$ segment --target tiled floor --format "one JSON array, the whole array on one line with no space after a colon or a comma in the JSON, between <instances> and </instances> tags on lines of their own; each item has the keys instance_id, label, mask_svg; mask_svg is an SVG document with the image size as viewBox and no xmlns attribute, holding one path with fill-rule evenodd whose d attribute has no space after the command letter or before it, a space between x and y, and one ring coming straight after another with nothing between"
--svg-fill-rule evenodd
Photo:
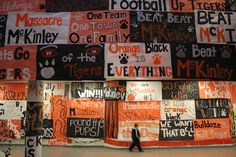
<instances>
[{"instance_id":1,"label":"tiled floor","mask_svg":"<svg viewBox=\"0 0 236 157\"><path fill-rule=\"evenodd\" d=\"M126 149L117 149L101 147L61 147L43 146L43 150L42 157L236 157L236 146L213 147L209 147L187 148L147 148L143 150L146 152L139 153L141 152L133 151L135 152L130 152ZM24 157L24 146L12 146L11 157ZM4 150L5 146L0 146L0 150Z\"/></svg>"}]
</instances>

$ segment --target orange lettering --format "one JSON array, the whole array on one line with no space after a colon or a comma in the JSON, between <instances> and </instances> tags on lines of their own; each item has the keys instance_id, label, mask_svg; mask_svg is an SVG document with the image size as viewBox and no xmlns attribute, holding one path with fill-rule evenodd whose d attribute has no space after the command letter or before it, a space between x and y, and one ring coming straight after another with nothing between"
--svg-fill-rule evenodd
<instances>
[{"instance_id":1,"label":"orange lettering","mask_svg":"<svg viewBox=\"0 0 236 157\"><path fill-rule=\"evenodd\" d=\"M202 42L204 40L204 36L208 37L207 38L207 41L210 42L210 35L209 30L210 29L201 27L200 30L200 41Z\"/></svg>"}]
</instances>

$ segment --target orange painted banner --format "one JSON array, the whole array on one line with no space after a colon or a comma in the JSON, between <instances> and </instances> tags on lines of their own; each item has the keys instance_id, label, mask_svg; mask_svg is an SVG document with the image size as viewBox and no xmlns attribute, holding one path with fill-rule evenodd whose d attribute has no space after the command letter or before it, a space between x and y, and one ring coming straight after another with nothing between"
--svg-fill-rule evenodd
<instances>
[{"instance_id":1,"label":"orange painted banner","mask_svg":"<svg viewBox=\"0 0 236 157\"><path fill-rule=\"evenodd\" d=\"M102 100L78 100L72 99L68 102L67 113L67 117L70 118L104 118L104 101Z\"/></svg>"},{"instance_id":2,"label":"orange painted banner","mask_svg":"<svg viewBox=\"0 0 236 157\"><path fill-rule=\"evenodd\" d=\"M53 120L53 127L54 139L50 139L48 142L49 145L65 145L68 143L68 139L66 136L66 131L67 123L66 119L67 113L67 100L65 96L51 96L51 115L50 115Z\"/></svg>"},{"instance_id":3,"label":"orange painted banner","mask_svg":"<svg viewBox=\"0 0 236 157\"><path fill-rule=\"evenodd\" d=\"M138 121L147 120L160 120L160 101L144 102L127 102L120 100L118 102L118 116L119 121L123 121L130 120L130 121L135 120L140 120Z\"/></svg>"},{"instance_id":4,"label":"orange painted banner","mask_svg":"<svg viewBox=\"0 0 236 157\"><path fill-rule=\"evenodd\" d=\"M0 83L0 100L26 100L27 98L27 83Z\"/></svg>"},{"instance_id":5,"label":"orange painted banner","mask_svg":"<svg viewBox=\"0 0 236 157\"><path fill-rule=\"evenodd\" d=\"M158 141L159 137L159 121L157 120L153 120L151 121L119 121L118 138L119 141L131 141L132 137L131 136L132 128L133 128L135 123L137 123L139 127L141 140L142 142L145 141Z\"/></svg>"},{"instance_id":6,"label":"orange painted banner","mask_svg":"<svg viewBox=\"0 0 236 157\"><path fill-rule=\"evenodd\" d=\"M127 11L121 11L116 10L112 11L102 11L90 12L92 11L86 12L73 12L71 13L69 37L69 44L89 44L108 43L115 42L124 43L129 42L130 31L129 12Z\"/></svg>"},{"instance_id":7,"label":"orange painted banner","mask_svg":"<svg viewBox=\"0 0 236 157\"><path fill-rule=\"evenodd\" d=\"M171 12L193 12L195 10L204 10L221 11L226 11L226 7L225 0L169 0L169 7Z\"/></svg>"},{"instance_id":8,"label":"orange painted banner","mask_svg":"<svg viewBox=\"0 0 236 157\"><path fill-rule=\"evenodd\" d=\"M232 103L235 104L236 104L236 82L232 82L231 89L232 99ZM236 113L235 112L235 114L236 114Z\"/></svg>"},{"instance_id":9,"label":"orange painted banner","mask_svg":"<svg viewBox=\"0 0 236 157\"><path fill-rule=\"evenodd\" d=\"M0 80L35 80L36 76L36 46L6 46L0 48L0 63L1 61L0 68Z\"/></svg>"},{"instance_id":10,"label":"orange painted banner","mask_svg":"<svg viewBox=\"0 0 236 157\"><path fill-rule=\"evenodd\" d=\"M231 138L230 131L230 125L228 117L227 119L203 119L195 120L194 123L194 140L202 140L219 139L227 139Z\"/></svg>"},{"instance_id":11,"label":"orange painted banner","mask_svg":"<svg viewBox=\"0 0 236 157\"><path fill-rule=\"evenodd\" d=\"M226 81L200 81L198 82L199 86L199 91L200 97L201 99L222 98L231 98L231 87L230 82Z\"/></svg>"},{"instance_id":12,"label":"orange painted banner","mask_svg":"<svg viewBox=\"0 0 236 157\"><path fill-rule=\"evenodd\" d=\"M37 12L41 11L45 11L45 0L0 0L0 13L6 13L12 11L33 11Z\"/></svg>"}]
</instances>

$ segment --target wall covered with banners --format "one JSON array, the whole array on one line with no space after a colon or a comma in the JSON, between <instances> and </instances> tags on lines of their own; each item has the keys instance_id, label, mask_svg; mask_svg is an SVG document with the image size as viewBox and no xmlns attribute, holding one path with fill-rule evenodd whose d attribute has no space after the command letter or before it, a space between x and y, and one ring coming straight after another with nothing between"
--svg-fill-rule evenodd
<instances>
[{"instance_id":1,"label":"wall covered with banners","mask_svg":"<svg viewBox=\"0 0 236 157\"><path fill-rule=\"evenodd\" d=\"M106 144L112 146L129 146L131 139L131 130L134 124L138 122L143 146L176 146L222 144L231 144L236 134L236 63L236 1L232 0L90 0L0 0L0 139L19 141L25 138L28 80L44 80L43 128L44 143L50 145L81 145Z\"/></svg>"},{"instance_id":2,"label":"wall covered with banners","mask_svg":"<svg viewBox=\"0 0 236 157\"><path fill-rule=\"evenodd\" d=\"M232 144L232 138L236 135L235 118L234 112L235 108L235 82L223 81L118 81L96 82L47 81L44 82L43 123L43 138L44 144L51 145L103 145L104 143L113 146L128 146L131 141L131 130L136 122L138 122L141 136L141 142L143 146L175 146L198 145L223 144ZM0 138L15 141L21 141L25 138L26 116L26 101L28 88L27 83L22 83L2 82L0 86Z\"/></svg>"}]
</instances>

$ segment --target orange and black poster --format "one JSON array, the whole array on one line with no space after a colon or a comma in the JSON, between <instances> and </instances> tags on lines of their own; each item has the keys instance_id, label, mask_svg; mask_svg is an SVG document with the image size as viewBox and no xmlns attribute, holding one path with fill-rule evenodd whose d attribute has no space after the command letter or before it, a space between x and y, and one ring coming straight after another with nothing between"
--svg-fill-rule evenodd
<instances>
[{"instance_id":1,"label":"orange and black poster","mask_svg":"<svg viewBox=\"0 0 236 157\"><path fill-rule=\"evenodd\" d=\"M109 43L113 42L124 43L128 43L130 40L130 31L129 12L127 11L98 11L94 12L91 11L87 12L72 12L71 14L69 35L69 39L68 43L71 44L90 44Z\"/></svg>"},{"instance_id":2,"label":"orange and black poster","mask_svg":"<svg viewBox=\"0 0 236 157\"><path fill-rule=\"evenodd\" d=\"M0 59L1 63L0 68L0 80L35 80L36 78L36 46L6 46L0 48Z\"/></svg>"},{"instance_id":3,"label":"orange and black poster","mask_svg":"<svg viewBox=\"0 0 236 157\"><path fill-rule=\"evenodd\" d=\"M170 11L177 12L193 12L195 10L201 10L218 11L226 11L227 7L226 6L226 0L169 0L169 5Z\"/></svg>"},{"instance_id":4,"label":"orange and black poster","mask_svg":"<svg viewBox=\"0 0 236 157\"><path fill-rule=\"evenodd\" d=\"M199 88L199 94L201 99L205 99L222 98L226 98L230 99L232 94L234 94L231 91L231 87L232 87L230 82L226 81L200 81L198 82Z\"/></svg>"},{"instance_id":5,"label":"orange and black poster","mask_svg":"<svg viewBox=\"0 0 236 157\"><path fill-rule=\"evenodd\" d=\"M234 45L199 44L194 44L172 43L171 46L172 57L173 74L173 78L192 79L196 79L227 80L236 80L236 66L235 62L236 58L236 53L231 53L236 51Z\"/></svg>"},{"instance_id":6,"label":"orange and black poster","mask_svg":"<svg viewBox=\"0 0 236 157\"><path fill-rule=\"evenodd\" d=\"M230 132L230 128L229 119L198 119L200 120L196 120L192 123L194 123L194 140L198 141L201 140L219 139L227 139L231 138Z\"/></svg>"},{"instance_id":7,"label":"orange and black poster","mask_svg":"<svg viewBox=\"0 0 236 157\"><path fill-rule=\"evenodd\" d=\"M91 138L103 138L104 122L104 101L102 100L78 100L72 99L68 104L68 109L67 114L68 112L67 127L67 137Z\"/></svg>"}]
</instances>

